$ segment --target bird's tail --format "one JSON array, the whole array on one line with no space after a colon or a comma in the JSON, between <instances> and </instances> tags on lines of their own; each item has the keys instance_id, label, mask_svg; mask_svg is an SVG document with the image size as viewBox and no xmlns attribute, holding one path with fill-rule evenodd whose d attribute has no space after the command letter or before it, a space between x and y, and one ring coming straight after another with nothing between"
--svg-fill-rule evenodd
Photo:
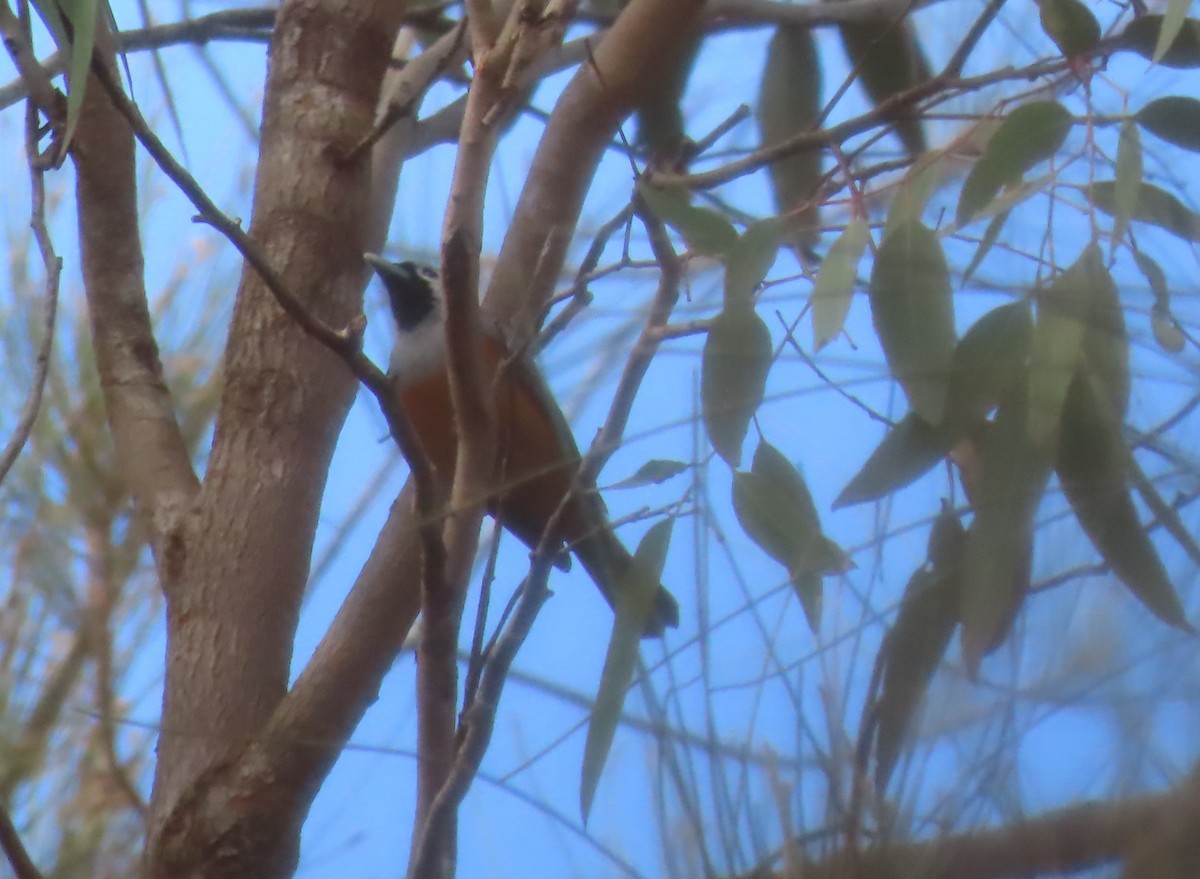
<instances>
[{"instance_id":1,"label":"bird's tail","mask_svg":"<svg viewBox=\"0 0 1200 879\"><path fill-rule=\"evenodd\" d=\"M599 528L571 543L571 548L600 590L607 602L615 609L617 596L615 590L621 588L623 577L633 562L633 557L609 528ZM679 609L677 601L663 586L659 585L654 600L654 604L643 631L643 637L661 637L667 627L676 628L679 622Z\"/></svg>"}]
</instances>

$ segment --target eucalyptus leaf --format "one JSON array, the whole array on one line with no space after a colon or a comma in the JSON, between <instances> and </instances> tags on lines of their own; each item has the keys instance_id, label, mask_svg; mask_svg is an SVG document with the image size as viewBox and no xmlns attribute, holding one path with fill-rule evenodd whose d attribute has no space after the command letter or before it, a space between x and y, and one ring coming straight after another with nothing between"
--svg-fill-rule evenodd
<instances>
[{"instance_id":1,"label":"eucalyptus leaf","mask_svg":"<svg viewBox=\"0 0 1200 879\"><path fill-rule=\"evenodd\" d=\"M884 639L880 656L883 670L880 694L876 710L878 726L875 745L877 790L885 789L916 711L947 648L959 619L966 540L966 533L953 511L943 510L931 530L930 564L917 570L907 584L897 617ZM936 553L931 545L940 541L940 548Z\"/></svg>"},{"instance_id":2,"label":"eucalyptus leaf","mask_svg":"<svg viewBox=\"0 0 1200 879\"><path fill-rule=\"evenodd\" d=\"M1038 101L1019 106L1008 115L987 143L983 153L963 184L956 213L956 222L961 227L989 203L1003 187L1017 183L1028 170L1054 155L1064 142L1073 122L1071 114L1058 102Z\"/></svg>"},{"instance_id":3,"label":"eucalyptus leaf","mask_svg":"<svg viewBox=\"0 0 1200 879\"><path fill-rule=\"evenodd\" d=\"M622 575L624 582L612 593L617 596L613 631L608 647L600 684L588 728L581 776L580 801L582 820L586 824L622 711L625 697L636 665L641 637L653 608L668 550L674 519L665 519L650 528L639 543L632 562Z\"/></svg>"},{"instance_id":4,"label":"eucalyptus leaf","mask_svg":"<svg viewBox=\"0 0 1200 879\"><path fill-rule=\"evenodd\" d=\"M780 222L773 218L768 218L752 225L741 235L730 249L726 260L725 283L725 307L751 305L755 292L766 276L775 261L781 241Z\"/></svg>"},{"instance_id":5,"label":"eucalyptus leaf","mask_svg":"<svg viewBox=\"0 0 1200 879\"><path fill-rule=\"evenodd\" d=\"M1151 184L1142 182L1139 187L1136 207L1132 219L1156 225L1187 241L1200 243L1200 217L1188 208L1174 196ZM1086 186L1084 191L1088 198L1096 207L1112 216L1116 216L1116 181L1102 181Z\"/></svg>"},{"instance_id":6,"label":"eucalyptus leaf","mask_svg":"<svg viewBox=\"0 0 1200 879\"><path fill-rule=\"evenodd\" d=\"M1053 41L1066 58L1073 58L1087 54L1093 50L1099 41L1101 33L1100 25L1088 7L1079 0L1038 0L1042 29Z\"/></svg>"},{"instance_id":7,"label":"eucalyptus leaf","mask_svg":"<svg viewBox=\"0 0 1200 879\"><path fill-rule=\"evenodd\" d=\"M1039 295L1037 319L1034 330L1029 377L1029 427L1031 440L1038 445L1052 445L1056 441L1063 402L1079 362L1085 331L1091 316L1093 291L1100 282L1099 273L1106 273L1097 247L1094 243L1089 245L1075 263L1060 275Z\"/></svg>"},{"instance_id":8,"label":"eucalyptus leaf","mask_svg":"<svg viewBox=\"0 0 1200 879\"><path fill-rule=\"evenodd\" d=\"M857 269L870 237L869 227L865 219L854 219L832 245L821 264L811 294L814 350L818 351L840 334L851 306L853 294L857 284Z\"/></svg>"},{"instance_id":9,"label":"eucalyptus leaf","mask_svg":"<svg viewBox=\"0 0 1200 879\"><path fill-rule=\"evenodd\" d=\"M779 26L769 42L756 113L763 146L775 145L813 128L821 114L821 65L813 35L809 27ZM768 167L774 200L779 213L788 215L788 230L792 241L801 248L810 249L818 239L819 209L814 202L822 176L822 155L820 149L809 149L775 160Z\"/></svg>"},{"instance_id":10,"label":"eucalyptus leaf","mask_svg":"<svg viewBox=\"0 0 1200 879\"><path fill-rule=\"evenodd\" d=\"M1005 638L1028 589L1031 570L1035 513L1048 481L1053 459L1046 456L1044 448L1031 441L1028 422L1029 406L1027 385L1023 382L1000 404L992 428L987 434L981 454L979 484L973 499L975 514L967 538L962 611L962 653L969 672L976 675L982 657L997 647Z\"/></svg>"},{"instance_id":11,"label":"eucalyptus leaf","mask_svg":"<svg viewBox=\"0 0 1200 879\"><path fill-rule=\"evenodd\" d=\"M1179 96L1168 96L1149 102L1134 117L1138 124L1158 137L1185 149L1195 152L1200 152L1200 101L1194 98Z\"/></svg>"},{"instance_id":12,"label":"eucalyptus leaf","mask_svg":"<svg viewBox=\"0 0 1200 879\"><path fill-rule=\"evenodd\" d=\"M846 53L858 74L859 81L873 106L877 107L895 94L906 91L929 80L931 76L930 68L911 22L906 19L870 22L840 23L838 27ZM911 107L906 113L895 117L896 132L910 157L915 157L926 151L927 145L921 119Z\"/></svg>"},{"instance_id":13,"label":"eucalyptus leaf","mask_svg":"<svg viewBox=\"0 0 1200 879\"><path fill-rule=\"evenodd\" d=\"M1127 119L1123 124L1120 131L1113 198L1114 217L1113 236L1114 242L1119 242L1123 237L1130 221L1136 212L1143 173L1143 157L1137 125Z\"/></svg>"},{"instance_id":14,"label":"eucalyptus leaf","mask_svg":"<svg viewBox=\"0 0 1200 879\"><path fill-rule=\"evenodd\" d=\"M762 401L772 353L770 332L762 320L751 308L726 309L715 318L709 331L702 356L701 389L702 414L706 429L714 448L731 466L737 467L740 462L743 442L751 419Z\"/></svg>"},{"instance_id":15,"label":"eucalyptus leaf","mask_svg":"<svg viewBox=\"0 0 1200 879\"><path fill-rule=\"evenodd\" d=\"M1000 306L983 315L970 327L957 344L953 355L945 418L946 433L950 442L955 443L973 433L1000 403L1027 375L1034 331L1030 305L1025 301L1017 301Z\"/></svg>"},{"instance_id":16,"label":"eucalyptus leaf","mask_svg":"<svg viewBox=\"0 0 1200 879\"><path fill-rule=\"evenodd\" d=\"M1064 491L1082 527L1113 572L1154 614L1168 624L1190 631L1182 606L1145 526L1140 520L1129 492L1126 471L1127 453L1119 424L1100 397L1100 389L1082 373L1073 380L1064 408L1062 435L1056 468Z\"/></svg>"},{"instance_id":17,"label":"eucalyptus leaf","mask_svg":"<svg viewBox=\"0 0 1200 879\"><path fill-rule=\"evenodd\" d=\"M903 388L912 408L933 426L941 422L955 340L953 301L948 268L937 237L926 227L916 221L906 221L885 236L876 256L869 287L873 323L893 375Z\"/></svg>"},{"instance_id":18,"label":"eucalyptus leaf","mask_svg":"<svg viewBox=\"0 0 1200 879\"><path fill-rule=\"evenodd\" d=\"M632 488L661 483L687 470L689 465L682 461L663 459L651 459L644 464L632 475L614 484L609 488L616 489Z\"/></svg>"},{"instance_id":19,"label":"eucalyptus leaf","mask_svg":"<svg viewBox=\"0 0 1200 879\"><path fill-rule=\"evenodd\" d=\"M858 472L843 489L834 502L834 509L880 499L910 484L930 470L949 453L953 444L943 432L931 426L918 415L911 412L890 430Z\"/></svg>"},{"instance_id":20,"label":"eucalyptus leaf","mask_svg":"<svg viewBox=\"0 0 1200 879\"><path fill-rule=\"evenodd\" d=\"M638 193L652 213L682 236L690 249L702 255L722 256L730 250L739 238L732 224L722 214L710 209L691 205L687 191L677 188L661 188L639 183Z\"/></svg>"},{"instance_id":21,"label":"eucalyptus leaf","mask_svg":"<svg viewBox=\"0 0 1200 879\"><path fill-rule=\"evenodd\" d=\"M1153 54L1153 61L1157 63L1162 61L1174 44L1183 28L1188 10L1191 5L1192 0L1167 0L1167 6Z\"/></svg>"},{"instance_id":22,"label":"eucalyptus leaf","mask_svg":"<svg viewBox=\"0 0 1200 879\"><path fill-rule=\"evenodd\" d=\"M1146 59L1170 68L1191 68L1200 67L1200 20L1185 17L1166 51L1156 57L1156 51L1163 31L1164 16L1159 14L1146 14L1133 19L1116 39L1116 46L1134 52Z\"/></svg>"}]
</instances>

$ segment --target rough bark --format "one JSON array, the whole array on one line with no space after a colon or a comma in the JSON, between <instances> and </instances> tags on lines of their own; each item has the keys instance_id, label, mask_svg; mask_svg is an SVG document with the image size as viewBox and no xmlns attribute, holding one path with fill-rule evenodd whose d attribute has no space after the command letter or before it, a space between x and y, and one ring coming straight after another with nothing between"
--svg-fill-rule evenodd
<instances>
[{"instance_id":1,"label":"rough bark","mask_svg":"<svg viewBox=\"0 0 1200 879\"><path fill-rule=\"evenodd\" d=\"M355 391L352 377L340 361L297 328L276 303L255 273L243 271L225 355L225 384L208 471L168 579L168 649L165 693L146 873L152 876L285 876L294 869L305 802L265 783L250 800L230 801L247 769L236 760L276 710L285 692L295 627L330 456ZM359 315L365 272L361 257L369 179L368 163L346 163L340 158L370 125L374 102L402 5L384 0L367 4L328 0L296 0L282 7L269 55L261 151L250 231L295 297L315 316L336 328Z\"/></svg>"}]
</instances>

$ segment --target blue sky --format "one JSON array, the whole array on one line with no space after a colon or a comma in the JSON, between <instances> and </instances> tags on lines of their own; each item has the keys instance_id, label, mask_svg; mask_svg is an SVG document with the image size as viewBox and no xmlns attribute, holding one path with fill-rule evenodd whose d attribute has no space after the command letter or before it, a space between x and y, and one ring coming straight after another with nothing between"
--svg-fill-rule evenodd
<instances>
[{"instance_id":1,"label":"blue sky","mask_svg":"<svg viewBox=\"0 0 1200 879\"><path fill-rule=\"evenodd\" d=\"M820 827L828 797L824 761L845 762L885 618L924 553L925 522L950 489L941 467L889 503L829 513L830 502L881 437L881 428L829 390L800 360L785 355L773 371L757 428L803 470L830 535L855 552L856 570L826 581L826 615L818 635L810 632L780 570L742 535L729 509L729 470L718 460L652 489L606 493L614 518L677 502L690 490L709 499L713 518L687 517L677 521L665 579L684 605L684 625L643 654L674 724L773 756L777 766L718 761L691 749L676 769L700 798L711 843L721 822L736 827L742 847L716 869L749 867L755 849L777 846L784 802L798 827ZM931 698L914 761L900 767L891 792L932 823L1002 820L1016 807L998 794L1005 790L1032 811L1088 796L1164 785L1195 757L1194 663L1187 640L1163 628L1108 578L1091 577L1030 600L1010 644L985 663L981 685L965 682L955 646ZM460 876L616 876L604 847L649 876L681 875L660 859L664 837L683 865L695 847L675 797L664 793L670 824L656 824L655 798L672 780L648 736L621 729L585 838L578 823L578 785L586 712L543 687L513 680L506 690L492 749L461 813ZM406 862L413 806L415 722L413 658L402 656L319 796L304 831L299 876L396 877ZM369 395L359 394L334 459L315 556L378 473L385 483L309 597L296 640L296 673L314 648L363 562L405 473ZM654 291L654 273L630 272L599 286L591 317L555 342L541 362L584 444L604 417L614 364L627 352L640 310ZM193 305L211 289L226 320L238 274L234 251L209 228L190 223L192 210L143 157L148 289L160 290L183 263L199 265L162 330L168 365L173 355L171 336L190 321L211 319ZM187 47L163 51L191 170L225 210L246 217L253 146ZM627 444L611 460L600 483L615 483L652 457L706 461L709 451L695 419L700 336L667 342L635 407ZM587 698L597 688L611 617L581 568L551 581L555 592L518 661L519 671ZM691 135L702 134L755 94L766 31L722 35L708 46L685 103ZM405 166L389 252L428 255L436 249L454 154L440 146ZM1195 351L1181 363L1162 357L1149 344L1145 284L1127 272L1136 375L1155 378L1154 388L1136 387L1131 421L1151 425L1194 383ZM899 418L904 400L888 379L860 296L847 326L857 348L839 339L816 362L873 406ZM489 190L484 260L495 253L524 178L541 126L524 118L504 141ZM994 255L958 303L960 331L1023 277L1021 267ZM213 46L209 50L253 113L261 95L264 53L261 45ZM627 203L632 184L624 157L606 157L580 229L593 228ZM1046 575L1092 555L1072 521L1051 520L1038 551L1037 572ZM1181 317L1195 312L1196 252L1149 233L1141 233L1170 263ZM1125 60L1109 67L1115 81L1136 83L1131 106L1165 89L1194 94L1195 79L1157 71L1143 77ZM777 344L783 340L775 310L790 323L800 315L809 286L798 280L770 288L760 308ZM700 317L720 299L720 269L695 263L681 314ZM130 58L138 102L164 133L171 130L146 55ZM377 286L367 290L368 349L381 363L391 342ZM723 190L742 209L761 216L771 211L764 174ZM1195 158L1156 144L1146 173L1194 178ZM73 308L81 303L70 217L64 212L56 235L68 266L64 289ZM524 572L525 549L506 538L496 587L504 598ZM1000 58L1027 39L1015 14L981 50L983 60ZM130 672L129 692L141 693L162 675L154 644ZM1007 233L1032 247L1044 230L1045 210L1016 218ZM834 37L822 34L827 96L846 71ZM922 14L921 25L961 29L970 12L938 8ZM154 722L159 695L152 691L130 706L131 720ZM702 608L711 621L733 618L712 632L706 655L694 643ZM1087 230L1060 221L1063 253L1082 246ZM758 136L751 121L733 131L723 146L749 148ZM565 73L540 88L536 104L548 110ZM11 107L0 118L8 144L19 127L20 111ZM631 548L653 520L644 520L619 532ZM1194 620L1187 568L1171 560ZM793 257L782 255L768 279L795 274ZM870 536L890 527L901 533L873 549ZM136 9L117 6L117 21L136 27ZM951 244L947 253L960 266L971 248ZM948 121L934 127L935 144L954 126ZM69 168L52 181L69 194ZM431 96L431 105L454 97L447 87ZM581 233L572 256L579 258L590 237ZM796 337L807 345L811 331L803 320ZM164 4L153 11L168 20L177 10ZM11 225L25 208L5 206ZM1043 515L1063 509L1054 498ZM948 48L930 44L935 59Z\"/></svg>"}]
</instances>

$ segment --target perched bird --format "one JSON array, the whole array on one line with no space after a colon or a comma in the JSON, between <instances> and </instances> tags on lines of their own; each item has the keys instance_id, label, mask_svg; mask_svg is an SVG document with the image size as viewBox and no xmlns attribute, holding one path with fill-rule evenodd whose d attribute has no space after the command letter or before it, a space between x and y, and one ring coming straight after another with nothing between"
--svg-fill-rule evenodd
<instances>
[{"instance_id":1,"label":"perched bird","mask_svg":"<svg viewBox=\"0 0 1200 879\"><path fill-rule=\"evenodd\" d=\"M498 433L498 490L487 511L530 548L537 548L549 523L573 484L581 457L567 424L535 366L525 356L509 354L494 326L484 332L484 363L495 395ZM455 469L457 439L445 360L444 297L438 270L409 261L394 263L371 253L364 256L384 284L399 335L388 368L401 404L440 479L448 485ZM611 528L604 503L593 487L585 486L575 492L558 521L553 545L560 549L554 563L564 570L570 565L568 551L576 555L611 606L620 576L633 559ZM660 636L666 628L678 626L678 604L661 585L643 635Z\"/></svg>"}]
</instances>

